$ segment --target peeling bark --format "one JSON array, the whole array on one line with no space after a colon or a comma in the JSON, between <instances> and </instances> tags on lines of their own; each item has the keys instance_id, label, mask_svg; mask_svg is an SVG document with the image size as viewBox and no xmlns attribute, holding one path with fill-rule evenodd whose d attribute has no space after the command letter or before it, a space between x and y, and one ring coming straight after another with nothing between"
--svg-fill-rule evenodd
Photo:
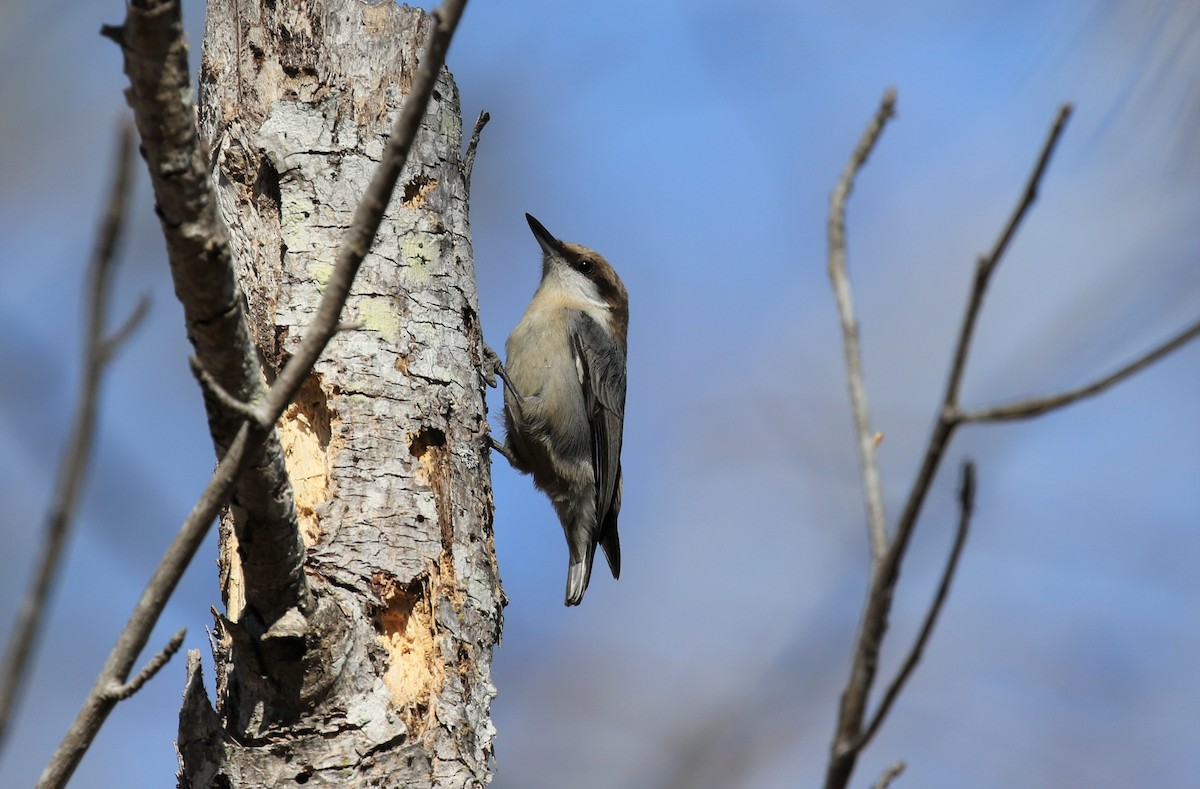
<instances>
[{"instance_id":1,"label":"peeling bark","mask_svg":"<svg viewBox=\"0 0 1200 789\"><path fill-rule=\"evenodd\" d=\"M213 633L217 676L215 705L207 698L193 654L180 722L180 786L473 786L487 784L492 735L490 661L501 626L501 595L494 556L487 425L479 365L481 340L469 228L457 88L444 70L395 196L342 317L350 327L335 338L278 429L307 555L306 570L320 610L306 620L286 613L260 634L245 620L240 551L229 521L221 523L220 576L226 611ZM419 10L344 0L300 4L220 0L210 2L201 71L200 131L211 147L211 169L264 375L270 381L307 330L354 209L417 67L431 20Z\"/></svg>"}]
</instances>

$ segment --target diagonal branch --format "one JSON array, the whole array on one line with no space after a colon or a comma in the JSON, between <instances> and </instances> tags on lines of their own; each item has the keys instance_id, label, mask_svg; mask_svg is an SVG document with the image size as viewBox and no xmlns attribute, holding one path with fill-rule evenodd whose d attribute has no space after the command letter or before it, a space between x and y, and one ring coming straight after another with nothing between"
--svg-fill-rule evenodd
<instances>
[{"instance_id":1,"label":"diagonal branch","mask_svg":"<svg viewBox=\"0 0 1200 789\"><path fill-rule=\"evenodd\" d=\"M183 308L187 336L201 365L224 390L244 403L260 403L266 393L234 269L232 251L207 167L208 155L196 129L190 66L179 0L130 0L123 27L108 27L102 32L120 44L129 81L126 98L134 114L164 236L175 292ZM250 546L242 564L246 603L245 618L268 626L291 607L309 612L314 602L302 566L304 553L291 487L278 437L273 429L252 443L256 461L238 482L232 498L235 530L242 546ZM240 429L243 417L205 394L209 430L217 457L222 457Z\"/></svg>"},{"instance_id":2,"label":"diagonal branch","mask_svg":"<svg viewBox=\"0 0 1200 789\"><path fill-rule=\"evenodd\" d=\"M228 503L236 485L273 435L257 427L255 421L232 415L237 427L203 494L167 550L141 596L90 693L38 782L39 788L64 786L116 703L108 694L114 683L123 684L181 576L217 515ZM259 424L273 424L306 379L322 350L339 329L339 317L354 277L372 243L422 119L466 0L448 0L435 14L435 23L402 112L394 127L383 158L358 208L309 333L262 400ZM228 263L228 246L221 226L216 241L210 239L205 248L209 265ZM230 389L223 376L210 369L196 342L197 357L222 388L245 402L256 402L239 389ZM171 12L176 22L166 27L175 40L168 49L184 46L177 3ZM126 47L127 66L138 57L129 47L131 25L124 30L108 31ZM191 107L187 90L163 97ZM244 327L240 298L230 306ZM224 407L215 402L210 412L210 426L215 409ZM134 68L140 73L146 69L143 63ZM135 8L131 6L129 21L133 20ZM164 218L164 232L171 232ZM156 0L141 0L141 6Z\"/></svg>"},{"instance_id":3,"label":"diagonal branch","mask_svg":"<svg viewBox=\"0 0 1200 789\"><path fill-rule=\"evenodd\" d=\"M975 466L972 460L966 460L962 467L962 479L959 495L960 516L954 542L935 595L919 633L899 672L887 689L878 709L865 729L856 747L861 749L869 743L886 717L896 699L921 658L946 598L967 536L974 507L975 485Z\"/></svg>"},{"instance_id":4,"label":"diagonal branch","mask_svg":"<svg viewBox=\"0 0 1200 789\"><path fill-rule=\"evenodd\" d=\"M4 742L10 720L24 687L29 665L44 619L44 610L58 571L83 485L94 436L102 375L116 348L132 331L144 310L135 311L124 327L108 341L105 336L116 250L124 230L132 179L134 142L132 129L127 126L120 133L113 181L89 269L86 308L86 327L82 382L71 432L45 525L45 537L30 585L20 605L3 661L3 675L0 679L0 746Z\"/></svg>"},{"instance_id":5,"label":"diagonal branch","mask_svg":"<svg viewBox=\"0 0 1200 789\"><path fill-rule=\"evenodd\" d=\"M38 781L37 788L64 787L117 701L110 694L111 687L125 682L137 657L145 646L166 604L212 523L227 503L235 483L249 462L250 428L246 422L218 464L204 491L167 549L146 586L81 709L67 731Z\"/></svg>"},{"instance_id":6,"label":"diagonal branch","mask_svg":"<svg viewBox=\"0 0 1200 789\"><path fill-rule=\"evenodd\" d=\"M905 552L918 516L957 423L955 417L958 395L969 352L974 329L990 277L999 263L1017 229L1037 196L1040 181L1072 110L1071 104L1063 103L1048 134L1026 186L1013 212L989 254L979 260L961 327L942 404L921 466L897 525L895 538L880 581L884 586L893 588L898 576L900 562ZM886 628L886 610L873 612L873 626L879 628L879 637Z\"/></svg>"},{"instance_id":7,"label":"diagonal branch","mask_svg":"<svg viewBox=\"0 0 1200 789\"><path fill-rule=\"evenodd\" d=\"M189 361L189 367L205 395L212 398L224 408L251 422L261 429L266 430L270 428L270 423L264 423L260 421L258 412L252 405L243 402L227 392L202 365L195 356L190 356Z\"/></svg>"},{"instance_id":8,"label":"diagonal branch","mask_svg":"<svg viewBox=\"0 0 1200 789\"><path fill-rule=\"evenodd\" d=\"M872 559L879 562L887 548L886 526L881 484L875 454L877 442L870 429L868 406L860 355L858 325L855 315L850 283L846 271L845 206L858 172L865 164L887 122L895 113L896 90L893 86L885 92L874 117L862 136L831 195L827 229L828 247L828 272L834 292L842 329L847 382L854 420L866 504Z\"/></svg>"},{"instance_id":9,"label":"diagonal branch","mask_svg":"<svg viewBox=\"0 0 1200 789\"><path fill-rule=\"evenodd\" d=\"M1197 321L1170 339L1105 377L1083 386L1053 395L1029 399L996 406L974 409L956 411L957 420L964 423L993 422L1032 418L1098 394L1147 367L1200 335L1200 321Z\"/></svg>"},{"instance_id":10,"label":"diagonal branch","mask_svg":"<svg viewBox=\"0 0 1200 789\"><path fill-rule=\"evenodd\" d=\"M1073 109L1072 104L1064 103L1060 107L1023 192L1014 210L990 252L978 260L972 287L955 349L950 373L943 404L952 408L957 406L958 396L976 323L990 278L1018 229L1037 197L1041 180Z\"/></svg>"},{"instance_id":11,"label":"diagonal branch","mask_svg":"<svg viewBox=\"0 0 1200 789\"><path fill-rule=\"evenodd\" d=\"M133 679L123 684L111 686L108 692L115 701L122 701L131 697L135 694L164 667L180 648L186 635L186 627L176 632L168 642L142 669Z\"/></svg>"}]
</instances>

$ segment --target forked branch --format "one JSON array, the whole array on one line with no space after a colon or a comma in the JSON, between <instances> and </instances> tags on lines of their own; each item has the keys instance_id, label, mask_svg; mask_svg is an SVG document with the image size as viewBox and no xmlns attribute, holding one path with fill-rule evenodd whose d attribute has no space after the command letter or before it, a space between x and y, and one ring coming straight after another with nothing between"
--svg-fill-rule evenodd
<instances>
[{"instance_id":1,"label":"forked branch","mask_svg":"<svg viewBox=\"0 0 1200 789\"><path fill-rule=\"evenodd\" d=\"M111 686L108 694L116 701L126 700L135 694L167 664L180 648L186 635L186 627L176 632L168 642L143 668L133 679L123 684Z\"/></svg>"},{"instance_id":2,"label":"forked branch","mask_svg":"<svg viewBox=\"0 0 1200 789\"><path fill-rule=\"evenodd\" d=\"M1021 196L1016 206L989 253L978 260L971 290L957 340L943 404L949 407L956 407L972 338L985 293L991 277L1015 234L1037 197L1041 180L1073 109L1072 104L1064 103L1060 107Z\"/></svg>"},{"instance_id":3,"label":"forked branch","mask_svg":"<svg viewBox=\"0 0 1200 789\"><path fill-rule=\"evenodd\" d=\"M865 605L853 652L851 672L842 696L837 727L826 775L826 789L839 789L846 786L865 741L863 727L870 693L877 673L879 656L887 626L900 568L922 507L957 423L952 416L968 355L974 327L989 280L1038 192L1038 186L1070 111L1069 105L1062 105L1017 205L989 254L978 262L974 279L953 357L946 390L917 475L885 555L874 564Z\"/></svg>"},{"instance_id":4,"label":"forked branch","mask_svg":"<svg viewBox=\"0 0 1200 789\"><path fill-rule=\"evenodd\" d=\"M886 717L897 697L919 662L947 597L965 543L974 509L975 485L975 465L970 459L963 463L959 499L960 516L953 544L933 600L928 610L923 624L916 639L896 676L885 692L878 708L863 732L856 747L860 750L869 743Z\"/></svg>"},{"instance_id":5,"label":"forked branch","mask_svg":"<svg viewBox=\"0 0 1200 789\"><path fill-rule=\"evenodd\" d=\"M853 650L851 671L841 698L838 721L826 775L826 789L839 789L848 783L860 752L876 733L920 659L946 597L965 540L973 504L974 471L969 462L964 468L959 528L937 592L920 631L896 678L889 686L876 713L863 727L901 566L924 503L956 427L965 423L1030 418L1096 394L1141 370L1200 335L1200 323L1193 324L1174 337L1111 374L1088 385L1059 394L976 410L958 408L958 399L976 324L990 279L1037 196L1041 181L1071 112L1070 104L1061 105L1017 204L990 251L978 260L949 370L946 388L917 474L894 531L881 556L877 553L883 532L872 529L872 570L865 606ZM860 168L891 110L892 94L888 92L851 160L832 201L830 221L830 267L845 339L848 381L855 418L869 513L874 511L872 486L868 476L874 467L860 363L857 348L857 332L848 282L844 282L844 248L843 203L854 173Z\"/></svg>"}]
</instances>

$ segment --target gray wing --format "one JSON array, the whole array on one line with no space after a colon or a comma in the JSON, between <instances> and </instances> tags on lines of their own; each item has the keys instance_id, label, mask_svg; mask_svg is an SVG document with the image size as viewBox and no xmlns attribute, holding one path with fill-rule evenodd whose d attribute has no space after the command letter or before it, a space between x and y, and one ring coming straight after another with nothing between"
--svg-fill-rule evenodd
<instances>
[{"instance_id":1,"label":"gray wing","mask_svg":"<svg viewBox=\"0 0 1200 789\"><path fill-rule=\"evenodd\" d=\"M596 484L597 538L603 546L614 577L619 577L620 562L619 547L616 527L621 495L621 472L620 459L623 435L623 419L626 389L626 357L620 345L592 318L585 313L580 313L571 326L572 345L591 431L592 461Z\"/></svg>"}]
</instances>

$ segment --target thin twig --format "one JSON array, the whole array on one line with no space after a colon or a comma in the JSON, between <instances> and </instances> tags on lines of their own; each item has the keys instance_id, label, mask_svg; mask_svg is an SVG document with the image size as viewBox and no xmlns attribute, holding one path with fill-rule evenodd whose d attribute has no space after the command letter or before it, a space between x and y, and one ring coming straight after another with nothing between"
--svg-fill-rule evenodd
<instances>
[{"instance_id":1,"label":"thin twig","mask_svg":"<svg viewBox=\"0 0 1200 789\"><path fill-rule=\"evenodd\" d=\"M850 674L841 698L837 727L826 775L826 789L840 789L848 784L861 748L859 744L868 700L878 667L879 654L886 631L899 571L924 502L959 420L956 409L957 399L975 325L987 285L1017 229L1036 197L1039 184L1071 111L1070 104L1062 104L1054 121L1017 205L989 254L979 260L953 357L945 393L919 469L885 555L875 565L855 644Z\"/></svg>"},{"instance_id":2,"label":"thin twig","mask_svg":"<svg viewBox=\"0 0 1200 789\"><path fill-rule=\"evenodd\" d=\"M837 727L826 776L826 789L846 787L862 747L869 741L911 669L908 664L895 681L876 716L864 732L862 726L884 636L901 565L927 495L956 427L966 422L1027 418L1097 393L1141 369L1197 336L1199 326L1190 327L1178 336L1115 373L1088 386L1052 397L973 411L959 411L957 403L975 327L989 281L1038 194L1039 185L1071 112L1071 104L1062 104L1016 206L988 255L979 258L952 359L945 392L919 469L885 555L873 568L871 583L854 648L851 671L841 699ZM927 636L924 630L910 658L914 667ZM931 629L941 602L936 602L925 625ZM954 566L949 565L942 582L948 585ZM956 562L960 546L956 546L951 562ZM965 521L957 539L965 538ZM964 518L970 513L964 504Z\"/></svg>"},{"instance_id":3,"label":"thin twig","mask_svg":"<svg viewBox=\"0 0 1200 789\"><path fill-rule=\"evenodd\" d=\"M260 424L273 424L291 402L331 338L338 332L339 316L358 268L371 246L426 109L452 36L467 0L448 0L434 15L436 20L404 107L394 127L383 158L359 204L310 330L259 406ZM64 786L115 704L106 695L114 682L123 684L179 580L215 518L228 501L235 484L269 434L243 421L205 490L153 574L90 693L39 780L38 789Z\"/></svg>"},{"instance_id":4,"label":"thin twig","mask_svg":"<svg viewBox=\"0 0 1200 789\"><path fill-rule=\"evenodd\" d=\"M1063 103L1043 144L1041 151L1020 198L1013 212L989 253L978 260L971 290L955 349L944 400L945 405L952 408L957 407L959 391L965 371L971 341L984 296L992 274L999 263L1021 223L1037 198L1040 182L1073 109L1071 103Z\"/></svg>"},{"instance_id":5,"label":"thin twig","mask_svg":"<svg viewBox=\"0 0 1200 789\"><path fill-rule=\"evenodd\" d=\"M945 393L924 459L896 528L896 533L882 580L885 586L894 586L900 562L927 494L957 422L955 417L959 391L968 356L974 328L989 280L1017 229L1037 196L1039 184L1071 112L1071 105L1065 102L1060 108L1044 143L1031 175L1013 212L989 254L978 261L974 280L960 329ZM879 626L886 628L886 611L882 611Z\"/></svg>"},{"instance_id":6,"label":"thin twig","mask_svg":"<svg viewBox=\"0 0 1200 789\"><path fill-rule=\"evenodd\" d=\"M227 392L203 366L201 362L194 356L189 356L189 367L193 375L205 393L213 398L224 408L246 419L253 421L258 427L265 429L270 425L264 425L259 421L260 415L257 409L252 405L243 402Z\"/></svg>"},{"instance_id":7,"label":"thin twig","mask_svg":"<svg viewBox=\"0 0 1200 789\"><path fill-rule=\"evenodd\" d=\"M148 314L151 302L148 295L143 295L138 300L134 308L123 323L114 331L102 340L100 351L105 361L108 361L140 326Z\"/></svg>"},{"instance_id":8,"label":"thin twig","mask_svg":"<svg viewBox=\"0 0 1200 789\"><path fill-rule=\"evenodd\" d=\"M227 503L237 479L250 463L251 451L250 422L245 422L217 466L204 491L167 549L134 607L128 620L81 709L67 731L37 783L38 789L64 787L116 703L109 695L112 685L123 683L130 674L135 660L145 646L152 631L184 571L216 518Z\"/></svg>"},{"instance_id":9,"label":"thin twig","mask_svg":"<svg viewBox=\"0 0 1200 789\"><path fill-rule=\"evenodd\" d=\"M479 144L481 133L484 127L490 120L490 114L485 111L481 111L475 122L474 128L467 147L463 166L464 180L469 191L472 180L473 168L477 150Z\"/></svg>"},{"instance_id":10,"label":"thin twig","mask_svg":"<svg viewBox=\"0 0 1200 789\"><path fill-rule=\"evenodd\" d=\"M902 759L889 766L873 786L873 789L887 789L894 780L906 769L906 764Z\"/></svg>"},{"instance_id":11,"label":"thin twig","mask_svg":"<svg viewBox=\"0 0 1200 789\"><path fill-rule=\"evenodd\" d=\"M896 90L891 86L885 92L874 117L864 132L831 195L828 225L828 271L834 292L841 323L847 382L855 426L867 513L872 559L875 563L882 558L887 548L886 526L882 490L875 453L876 442L871 430L866 391L863 378L858 331L849 279L846 271L845 204L853 188L855 177L867 160L888 121L895 113Z\"/></svg>"},{"instance_id":12,"label":"thin twig","mask_svg":"<svg viewBox=\"0 0 1200 789\"><path fill-rule=\"evenodd\" d=\"M861 749L869 743L886 717L899 694L920 660L948 594L967 535L974 508L975 484L976 475L974 461L966 460L962 467L962 479L959 494L960 516L953 545L942 574L937 590L918 635L902 665L900 670L887 689L877 710L862 734L856 748Z\"/></svg>"},{"instance_id":13,"label":"thin twig","mask_svg":"<svg viewBox=\"0 0 1200 789\"><path fill-rule=\"evenodd\" d=\"M102 374L115 349L116 342L128 336L128 332L119 332L110 342L104 340L116 251L123 233L132 181L134 143L132 130L127 124L120 131L113 179L89 268L82 384L72 428L46 521L41 553L29 586L19 608L3 660L3 676L0 680L0 747L5 742L9 723L25 684L30 660L45 620L44 609L59 569L81 491L94 437Z\"/></svg>"},{"instance_id":14,"label":"thin twig","mask_svg":"<svg viewBox=\"0 0 1200 789\"><path fill-rule=\"evenodd\" d=\"M123 701L135 694L166 665L181 647L186 635L186 628L181 628L170 640L142 669L132 680L126 683L110 687L108 693L110 698L115 701Z\"/></svg>"},{"instance_id":15,"label":"thin twig","mask_svg":"<svg viewBox=\"0 0 1200 789\"><path fill-rule=\"evenodd\" d=\"M1053 395L1019 401L997 406L956 411L958 421L965 423L992 422L1032 418L1095 395L1142 370L1200 335L1200 321L1197 321L1170 339L1105 377L1083 386Z\"/></svg>"}]
</instances>

